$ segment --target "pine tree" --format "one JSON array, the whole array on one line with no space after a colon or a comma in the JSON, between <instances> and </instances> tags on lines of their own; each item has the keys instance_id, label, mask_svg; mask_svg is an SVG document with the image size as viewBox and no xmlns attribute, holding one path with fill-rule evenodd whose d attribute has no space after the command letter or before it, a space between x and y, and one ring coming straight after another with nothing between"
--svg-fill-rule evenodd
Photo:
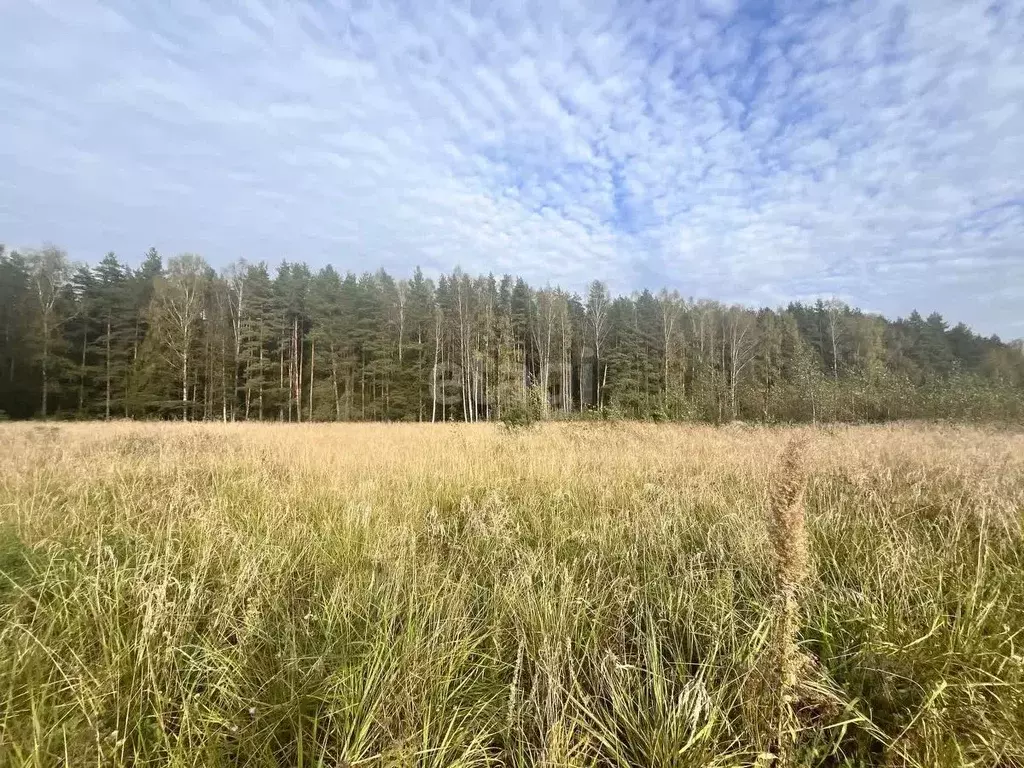
<instances>
[{"instance_id":1,"label":"pine tree","mask_svg":"<svg viewBox=\"0 0 1024 768\"><path fill-rule=\"evenodd\" d=\"M128 374L131 358L131 331L132 327L130 281L129 271L121 265L114 253L110 251L94 270L96 284L96 301L95 314L99 327L99 335L94 343L100 348L103 409L103 416L108 420L123 407L127 400Z\"/></svg>"},{"instance_id":2,"label":"pine tree","mask_svg":"<svg viewBox=\"0 0 1024 768\"><path fill-rule=\"evenodd\" d=\"M34 378L31 341L30 266L25 257L16 251L8 252L0 245L0 342L0 416L9 416L15 418L26 418L33 415L35 404Z\"/></svg>"},{"instance_id":3,"label":"pine tree","mask_svg":"<svg viewBox=\"0 0 1024 768\"><path fill-rule=\"evenodd\" d=\"M762 311L684 299L666 291L613 297L602 283L593 281L583 299L550 285L536 291L516 277L471 276L459 269L432 282L417 269L408 280L382 271L341 275L328 266L312 277L305 264L283 262L272 280L266 265L237 262L218 276L197 256L172 258L165 273L158 253L151 249L138 269L131 270L109 253L93 268L74 268L54 246L22 255L0 249L0 409L10 416L153 417L317 420L321 419L502 420L515 412L554 415L594 407L632 417L827 421L918 417L1011 418L1024 412L1024 362L1020 347L977 335L962 323L950 328L938 312L889 321L833 300Z\"/></svg>"}]
</instances>

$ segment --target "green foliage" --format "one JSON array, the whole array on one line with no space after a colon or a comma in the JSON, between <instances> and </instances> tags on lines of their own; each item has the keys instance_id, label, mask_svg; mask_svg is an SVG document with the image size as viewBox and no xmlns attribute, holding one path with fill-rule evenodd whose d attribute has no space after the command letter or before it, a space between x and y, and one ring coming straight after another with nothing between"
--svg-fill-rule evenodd
<instances>
[{"instance_id":1,"label":"green foliage","mask_svg":"<svg viewBox=\"0 0 1024 768\"><path fill-rule=\"evenodd\" d=\"M130 269L109 253L94 268L70 265L62 252L53 247L24 255L0 251L0 401L12 419L36 416L225 419L467 421L528 418L513 401L528 387L541 388L540 418L564 418L608 411L627 419L788 422L847 421L929 418L1014 422L1024 411L1024 348L976 335L962 323L951 327L938 313L889 321L832 300L757 311L705 301L692 301L666 291L615 297L597 280L579 297L549 286L538 290L511 276L471 276L459 270L431 281L418 270L406 281L382 271L342 275L329 266L314 274L304 263L283 262L273 275L266 264L233 263L218 276L200 257L186 254L166 262L152 248L138 269Z\"/></svg>"},{"instance_id":2,"label":"green foliage","mask_svg":"<svg viewBox=\"0 0 1024 768\"><path fill-rule=\"evenodd\" d=\"M542 403L542 393L538 387L530 387L526 393L511 397L502 407L500 421L506 429L512 431L529 428L538 423L543 418Z\"/></svg>"}]
</instances>

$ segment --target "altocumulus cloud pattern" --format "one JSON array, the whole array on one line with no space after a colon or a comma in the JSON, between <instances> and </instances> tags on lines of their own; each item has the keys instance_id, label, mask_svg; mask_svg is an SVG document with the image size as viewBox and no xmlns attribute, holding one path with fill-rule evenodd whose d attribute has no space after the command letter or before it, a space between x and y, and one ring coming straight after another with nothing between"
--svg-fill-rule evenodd
<instances>
[{"instance_id":1,"label":"altocumulus cloud pattern","mask_svg":"<svg viewBox=\"0 0 1024 768\"><path fill-rule=\"evenodd\" d=\"M1024 333L1024 4L959 0L808 2L539 0L535 2L342 2L335 0L0 0L0 238L13 246L55 241L77 258L94 260L110 248L132 258L153 243L166 253L196 250L218 265L239 257L363 268L505 271L578 290L595 276L619 291L667 286L691 295L769 305L826 294L893 315L931 309L1008 337Z\"/></svg>"}]
</instances>

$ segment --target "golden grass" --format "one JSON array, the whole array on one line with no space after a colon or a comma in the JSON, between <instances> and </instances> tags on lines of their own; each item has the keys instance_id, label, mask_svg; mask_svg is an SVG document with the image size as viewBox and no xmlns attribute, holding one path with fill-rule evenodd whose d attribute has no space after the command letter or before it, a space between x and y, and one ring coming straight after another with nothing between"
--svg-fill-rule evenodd
<instances>
[{"instance_id":1,"label":"golden grass","mask_svg":"<svg viewBox=\"0 0 1024 768\"><path fill-rule=\"evenodd\" d=\"M815 765L1014 765L1024 763L1024 435L957 427L725 428L627 424L551 424L514 434L489 425L210 425L204 424L0 424L0 765L581 765L754 766L778 746L778 687L766 684L784 663L810 659L785 684L792 708L786 760ZM788 662L778 662L778 597L783 581L793 593ZM794 441L807 447L782 473L793 481L779 486L775 459Z\"/></svg>"}]
</instances>

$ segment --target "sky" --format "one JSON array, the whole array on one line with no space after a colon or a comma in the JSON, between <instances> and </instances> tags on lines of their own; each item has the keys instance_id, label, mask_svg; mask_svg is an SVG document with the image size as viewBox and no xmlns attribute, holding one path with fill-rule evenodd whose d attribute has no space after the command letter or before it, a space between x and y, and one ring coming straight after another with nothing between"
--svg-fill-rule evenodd
<instances>
[{"instance_id":1,"label":"sky","mask_svg":"<svg viewBox=\"0 0 1024 768\"><path fill-rule=\"evenodd\" d=\"M11 247L56 243L77 260L95 262L110 249L134 265L151 245L166 255L196 251L218 268L240 258L409 274L417 264L430 275L459 266L471 273L507 273L580 292L595 277L619 293L667 287L688 296L767 306L831 296L892 317L936 310L985 334L1024 337L1024 2L954 0L814 2L810 0L448 0L0 0L0 241Z\"/></svg>"}]
</instances>

